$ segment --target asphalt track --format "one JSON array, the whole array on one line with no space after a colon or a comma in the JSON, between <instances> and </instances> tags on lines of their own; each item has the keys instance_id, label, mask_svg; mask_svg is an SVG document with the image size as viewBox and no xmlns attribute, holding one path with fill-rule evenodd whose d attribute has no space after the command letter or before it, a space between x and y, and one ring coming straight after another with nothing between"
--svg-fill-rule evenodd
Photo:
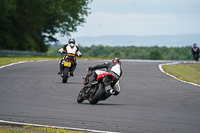
<instances>
[{"instance_id":1,"label":"asphalt track","mask_svg":"<svg viewBox=\"0 0 200 133\"><path fill-rule=\"evenodd\" d=\"M121 93L117 96L113 96L105 101L101 101L96 105L90 105L87 100L80 104L76 103L76 98L82 86L82 79L86 72L88 66L102 63L102 61L78 61L78 65L75 71L75 76L69 79L67 84L61 83L61 77L57 76L58 68L58 61L44 61L42 62L30 62L18 64L0 69L0 120L24 123L28 123L55 126L92 129L96 130L117 132L130 133L159 133L163 132L194 133L198 133L200 130L200 87L180 82L163 73L159 70L158 65L164 62L122 62L123 75L120 81L121 89Z\"/></svg>"}]
</instances>

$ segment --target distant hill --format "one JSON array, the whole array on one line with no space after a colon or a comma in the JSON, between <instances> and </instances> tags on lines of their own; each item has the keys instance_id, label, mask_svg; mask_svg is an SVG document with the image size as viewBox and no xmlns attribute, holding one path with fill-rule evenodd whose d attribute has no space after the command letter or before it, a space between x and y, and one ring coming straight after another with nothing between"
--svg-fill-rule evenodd
<instances>
[{"instance_id":1,"label":"distant hill","mask_svg":"<svg viewBox=\"0 0 200 133\"><path fill-rule=\"evenodd\" d=\"M184 35L171 35L153 36L134 36L116 35L111 35L95 37L81 37L75 38L76 42L76 44L81 44L79 45L84 46L101 45L108 46L147 46L147 47L156 45L160 47L162 46L171 47L176 47L191 46L194 44L192 43L197 43L198 46L200 46L200 34L186 34ZM64 44L68 42L68 38L61 38L57 40L59 40L61 44Z\"/></svg>"}]
</instances>

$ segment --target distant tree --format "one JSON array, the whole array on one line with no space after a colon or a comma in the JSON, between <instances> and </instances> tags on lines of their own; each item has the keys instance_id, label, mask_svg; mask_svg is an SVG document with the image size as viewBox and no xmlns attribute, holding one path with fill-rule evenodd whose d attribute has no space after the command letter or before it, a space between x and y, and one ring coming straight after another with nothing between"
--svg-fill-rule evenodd
<instances>
[{"instance_id":1,"label":"distant tree","mask_svg":"<svg viewBox=\"0 0 200 133\"><path fill-rule=\"evenodd\" d=\"M153 60L161 60L162 58L162 56L160 52L156 49L154 51L153 49L150 53L150 59Z\"/></svg>"},{"instance_id":2,"label":"distant tree","mask_svg":"<svg viewBox=\"0 0 200 133\"><path fill-rule=\"evenodd\" d=\"M12 32L12 28L11 24L12 24L11 18L15 16L16 14L15 15L16 5L17 7L15 0L0 0L0 7L1 5L0 10L0 49L15 47L16 44L14 44L15 40L13 36L11 30Z\"/></svg>"},{"instance_id":3,"label":"distant tree","mask_svg":"<svg viewBox=\"0 0 200 133\"><path fill-rule=\"evenodd\" d=\"M118 51L114 53L114 57L122 58L121 57L121 55L119 51Z\"/></svg>"},{"instance_id":4,"label":"distant tree","mask_svg":"<svg viewBox=\"0 0 200 133\"><path fill-rule=\"evenodd\" d=\"M154 47L156 46L150 47L112 47L100 45L98 46L92 45L94 46L88 47L83 47L81 46L79 47L82 54L86 57L110 57L108 58L119 57L125 59L144 59L161 60L159 59L168 60L190 60L194 59L192 57L191 48L190 46L178 48L174 47L176 48L170 47L171 48L163 47ZM58 47L56 51L52 50L53 47L51 47L50 53L48 50L48 56L53 56L54 51L55 52L57 53L57 50L61 47Z\"/></svg>"},{"instance_id":5,"label":"distant tree","mask_svg":"<svg viewBox=\"0 0 200 133\"><path fill-rule=\"evenodd\" d=\"M81 24L85 22L85 18L89 13L89 8L87 7L91 0L0 0L0 6L1 4L0 13L0 49L22 50L26 50L42 52L46 52L48 49L48 44L51 42L55 42L59 41L53 36L57 33L59 33L63 36L65 35L70 37L70 33L76 31L76 27Z\"/></svg>"}]
</instances>

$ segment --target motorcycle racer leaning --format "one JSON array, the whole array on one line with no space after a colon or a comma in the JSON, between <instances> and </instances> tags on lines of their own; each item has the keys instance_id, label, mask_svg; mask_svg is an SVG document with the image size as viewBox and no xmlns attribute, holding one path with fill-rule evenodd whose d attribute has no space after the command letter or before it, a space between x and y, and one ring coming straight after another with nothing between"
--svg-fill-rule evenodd
<instances>
[{"instance_id":1,"label":"motorcycle racer leaning","mask_svg":"<svg viewBox=\"0 0 200 133\"><path fill-rule=\"evenodd\" d=\"M79 57L83 56L82 55L80 51L79 52L79 47L75 45L75 40L72 38L70 38L67 45L66 43L63 47L64 48L59 49L59 51L57 52L61 53L65 52L63 51L66 50L66 54L59 62L60 68L60 72L59 70L58 74L62 74L62 61L66 59L69 59L74 62L74 65L71 67L73 67L70 73L71 76L74 76L73 73L75 69L77 64L76 61L76 55Z\"/></svg>"},{"instance_id":2,"label":"motorcycle racer leaning","mask_svg":"<svg viewBox=\"0 0 200 133\"><path fill-rule=\"evenodd\" d=\"M89 72L89 80L88 84L87 84L83 87L90 88L93 82L97 77L97 76L103 72L105 71L96 70L97 69L105 68L107 69L106 72L107 72L113 75L114 77L114 79L110 86L111 86L111 88L113 89L109 90L111 94L115 95L115 96L119 94L120 93L120 89L119 80L122 75L121 63L119 58L115 58L110 62L105 62L105 63L93 66L93 67L91 66L88 68Z\"/></svg>"}]
</instances>

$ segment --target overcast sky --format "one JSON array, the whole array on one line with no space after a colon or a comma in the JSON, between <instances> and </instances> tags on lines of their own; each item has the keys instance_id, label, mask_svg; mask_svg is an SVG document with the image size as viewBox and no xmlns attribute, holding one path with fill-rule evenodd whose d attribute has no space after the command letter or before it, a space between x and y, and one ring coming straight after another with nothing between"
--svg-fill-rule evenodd
<instances>
[{"instance_id":1,"label":"overcast sky","mask_svg":"<svg viewBox=\"0 0 200 133\"><path fill-rule=\"evenodd\" d=\"M71 34L71 37L78 37L87 36L94 37L106 35L132 35L137 36L160 35L174 35L183 34L200 33L200 0L94 0L89 5L91 13L86 18L86 23L82 24L84 26L78 26L77 32Z\"/></svg>"}]
</instances>

